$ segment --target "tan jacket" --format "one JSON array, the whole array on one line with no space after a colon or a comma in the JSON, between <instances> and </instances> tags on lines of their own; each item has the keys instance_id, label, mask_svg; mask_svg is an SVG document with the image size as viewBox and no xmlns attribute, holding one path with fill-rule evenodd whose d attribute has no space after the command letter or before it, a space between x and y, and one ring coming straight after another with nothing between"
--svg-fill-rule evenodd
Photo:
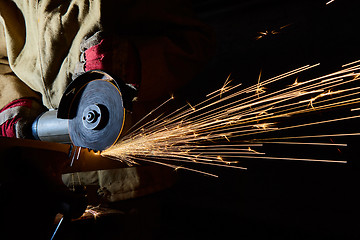
<instances>
[{"instance_id":1,"label":"tan jacket","mask_svg":"<svg viewBox=\"0 0 360 240\"><path fill-rule=\"evenodd\" d=\"M74 75L75 67L80 59L80 45L82 40L98 31L110 32L131 43L135 48L139 56L141 68L141 84L137 106L139 112L145 112L154 107L151 103L170 93L190 80L198 73L204 62L209 56L212 36L201 23L194 20L190 9L184 1L174 0L142 0L138 1L130 0L109 1L101 0L45 0L41 1L31 0L0 0L0 109L13 100L23 97L39 97L47 108L57 108L64 91ZM139 182L124 188L126 192L136 191L136 188L141 188L141 178L138 174L138 170L134 169L120 170L119 174ZM118 63L126 68L132 64L125 60ZM160 177L154 174L144 179L149 181ZM100 182L107 178L98 172L101 176L93 181ZM127 196L133 197L137 194L127 194ZM112 199L122 199L121 195ZM123 178L116 175L116 179Z\"/></svg>"}]
</instances>

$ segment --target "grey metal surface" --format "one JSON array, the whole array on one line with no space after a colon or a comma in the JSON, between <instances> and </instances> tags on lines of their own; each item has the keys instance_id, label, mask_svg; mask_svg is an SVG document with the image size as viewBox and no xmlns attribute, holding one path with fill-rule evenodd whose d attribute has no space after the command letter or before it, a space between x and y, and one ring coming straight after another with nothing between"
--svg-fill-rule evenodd
<instances>
[{"instance_id":1,"label":"grey metal surface","mask_svg":"<svg viewBox=\"0 0 360 240\"><path fill-rule=\"evenodd\" d=\"M34 137L39 140L43 141L63 143L71 143L68 127L68 119L61 119L57 118L57 110L51 110L46 112L45 112L37 118L33 124L32 129Z\"/></svg>"}]
</instances>

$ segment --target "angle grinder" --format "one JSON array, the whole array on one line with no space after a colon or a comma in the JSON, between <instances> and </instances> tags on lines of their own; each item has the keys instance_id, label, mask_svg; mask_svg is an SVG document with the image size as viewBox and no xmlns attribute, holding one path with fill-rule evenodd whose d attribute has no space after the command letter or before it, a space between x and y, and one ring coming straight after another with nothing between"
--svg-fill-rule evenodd
<instances>
[{"instance_id":1,"label":"angle grinder","mask_svg":"<svg viewBox=\"0 0 360 240\"><path fill-rule=\"evenodd\" d=\"M94 70L85 73L76 78L66 89L61 99L58 109L45 112L38 116L32 125L32 132L35 139L43 141L63 143L71 143L76 146L91 149L95 151L101 151L106 149L116 143L123 129L125 120L125 109L130 109L132 99L136 94L136 89L130 85L126 84L120 80L116 80L107 73L99 70Z\"/></svg>"}]
</instances>

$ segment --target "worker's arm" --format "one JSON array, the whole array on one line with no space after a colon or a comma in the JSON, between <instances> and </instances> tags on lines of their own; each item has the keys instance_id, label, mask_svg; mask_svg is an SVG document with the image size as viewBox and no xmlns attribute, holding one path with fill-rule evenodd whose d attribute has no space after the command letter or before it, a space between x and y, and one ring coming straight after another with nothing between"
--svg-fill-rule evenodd
<instances>
[{"instance_id":1,"label":"worker's arm","mask_svg":"<svg viewBox=\"0 0 360 240\"><path fill-rule=\"evenodd\" d=\"M37 94L21 81L13 72L9 65L7 57L6 44L5 37L2 25L0 23L0 136L13 137L31 137L30 125L37 115L45 110L41 103L41 97Z\"/></svg>"},{"instance_id":2,"label":"worker's arm","mask_svg":"<svg viewBox=\"0 0 360 240\"><path fill-rule=\"evenodd\" d=\"M11 67L15 74L28 86L41 94L43 104L49 108L57 108L66 87L76 74L85 66L88 59L93 60L93 67L98 68L97 63L102 68L121 78L128 83L134 83L139 85L139 94L138 101L134 107L132 117L139 118L158 105L160 98L168 98L171 93L194 78L210 55L212 36L204 25L195 20L189 7L184 0L162 0L116 1L94 0L88 1L80 0L68 1L46 0L42 1L0 0L0 19L4 26L7 43L8 58ZM156 191L168 186L168 180L164 180L160 174L151 171L147 171L148 178L143 178L134 170L129 175L134 176L134 181L124 181L129 184L111 184L120 188L111 190L111 201L132 197L155 191L151 183L156 183ZM102 36L97 41L84 43L98 32L105 32L105 38L110 35L117 36L110 41L102 40ZM98 179L111 179L108 173L101 172ZM94 51L90 58L84 51ZM127 178L124 173L119 173L113 177L123 176ZM110 57L104 57L105 52ZM110 69L106 64L111 63ZM84 71L92 69L87 67ZM104 183L104 188L109 185Z\"/></svg>"}]
</instances>

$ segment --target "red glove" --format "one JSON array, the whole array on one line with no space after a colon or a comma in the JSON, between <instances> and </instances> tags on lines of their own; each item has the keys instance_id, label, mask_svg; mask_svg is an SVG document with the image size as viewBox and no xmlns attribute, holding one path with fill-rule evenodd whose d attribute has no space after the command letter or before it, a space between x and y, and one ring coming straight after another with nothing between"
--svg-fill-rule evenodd
<instances>
[{"instance_id":1,"label":"red glove","mask_svg":"<svg viewBox=\"0 0 360 240\"><path fill-rule=\"evenodd\" d=\"M117 37L105 35L103 32L96 32L96 33L82 41L80 48L81 54L79 63L76 67L74 77L76 77L80 74L92 70L102 70L116 77L120 77L124 82L138 88L140 81L140 60L137 52L134 46L127 40L121 39Z\"/></svg>"},{"instance_id":2,"label":"red glove","mask_svg":"<svg viewBox=\"0 0 360 240\"><path fill-rule=\"evenodd\" d=\"M44 107L35 100L31 99L23 98L22 99L18 99L11 102L0 110L0 136L6 137L21 138L32 138L31 127L32 123L39 114L45 110Z\"/></svg>"}]
</instances>

